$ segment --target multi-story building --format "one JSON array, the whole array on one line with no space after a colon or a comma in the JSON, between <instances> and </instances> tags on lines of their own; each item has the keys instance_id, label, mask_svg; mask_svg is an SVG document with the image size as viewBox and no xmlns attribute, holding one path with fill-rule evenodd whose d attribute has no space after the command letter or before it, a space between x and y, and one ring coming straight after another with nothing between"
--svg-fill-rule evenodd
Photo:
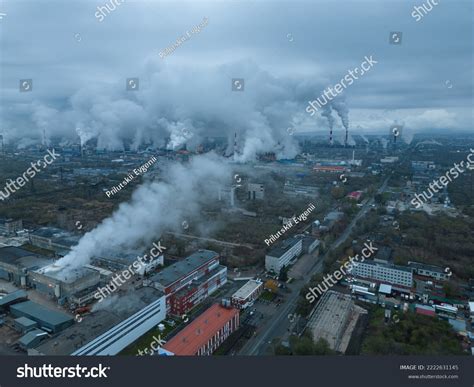
<instances>
[{"instance_id":1,"label":"multi-story building","mask_svg":"<svg viewBox=\"0 0 474 387\"><path fill-rule=\"evenodd\" d=\"M256 300L263 290L263 282L258 280L249 280L239 289L232 295L231 300L231 304L235 307L239 309L243 309Z\"/></svg>"},{"instance_id":2,"label":"multi-story building","mask_svg":"<svg viewBox=\"0 0 474 387\"><path fill-rule=\"evenodd\" d=\"M187 313L195 306L199 304L215 291L227 282L227 267L219 265L217 267L211 270L206 274L200 278L192 281L189 285L174 293L169 298L170 314L177 316L181 316Z\"/></svg>"},{"instance_id":3,"label":"multi-story building","mask_svg":"<svg viewBox=\"0 0 474 387\"><path fill-rule=\"evenodd\" d=\"M11 219L0 219L0 233L2 233L8 236L13 235L14 235L19 231L23 229L23 224L21 219L17 220Z\"/></svg>"},{"instance_id":4,"label":"multi-story building","mask_svg":"<svg viewBox=\"0 0 474 387\"><path fill-rule=\"evenodd\" d=\"M351 275L380 283L386 283L400 286L406 288L411 288L413 285L413 274L411 269L406 267L391 264L365 260L364 262L358 262L350 271Z\"/></svg>"},{"instance_id":5,"label":"multi-story building","mask_svg":"<svg viewBox=\"0 0 474 387\"><path fill-rule=\"evenodd\" d=\"M279 273L282 268L290 264L298 258L302 252L303 247L303 243L302 239L298 238L290 238L280 242L273 248L269 251L265 257L265 267L267 271L273 271Z\"/></svg>"},{"instance_id":6,"label":"multi-story building","mask_svg":"<svg viewBox=\"0 0 474 387\"><path fill-rule=\"evenodd\" d=\"M440 267L433 265L424 264L416 262L409 261L408 266L417 274L421 276L429 277L433 278L437 280L448 280L450 273L445 271Z\"/></svg>"},{"instance_id":7,"label":"multi-story building","mask_svg":"<svg viewBox=\"0 0 474 387\"><path fill-rule=\"evenodd\" d=\"M163 346L163 349L170 354L181 356L200 356L211 355L239 326L239 310L234 308L227 308L219 304L215 304L208 309L194 320Z\"/></svg>"},{"instance_id":8,"label":"multi-story building","mask_svg":"<svg viewBox=\"0 0 474 387\"><path fill-rule=\"evenodd\" d=\"M264 198L264 188L263 184L248 183L247 189L248 199L251 200L256 200L258 199L263 200Z\"/></svg>"},{"instance_id":9,"label":"multi-story building","mask_svg":"<svg viewBox=\"0 0 474 387\"><path fill-rule=\"evenodd\" d=\"M149 285L163 292L167 297L167 309L168 313L176 315L181 315L202 301L209 295L227 282L227 269L219 264L219 254L209 250L200 250L181 261L180 261L168 267L151 277L149 281Z\"/></svg>"}]
</instances>

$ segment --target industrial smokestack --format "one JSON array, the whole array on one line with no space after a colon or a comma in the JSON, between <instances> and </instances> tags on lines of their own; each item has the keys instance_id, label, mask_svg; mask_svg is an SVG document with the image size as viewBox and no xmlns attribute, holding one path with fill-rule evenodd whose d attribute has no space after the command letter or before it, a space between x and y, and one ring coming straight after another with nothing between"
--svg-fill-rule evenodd
<instances>
[{"instance_id":1,"label":"industrial smokestack","mask_svg":"<svg viewBox=\"0 0 474 387\"><path fill-rule=\"evenodd\" d=\"M236 161L237 161L237 132L235 132L234 134L234 138L233 155L233 160Z\"/></svg>"},{"instance_id":2,"label":"industrial smokestack","mask_svg":"<svg viewBox=\"0 0 474 387\"><path fill-rule=\"evenodd\" d=\"M331 146L333 145L333 132L334 118L332 115L332 109L330 104L326 104L328 105L324 105L321 115L326 118L327 118L330 131L329 141Z\"/></svg>"},{"instance_id":3,"label":"industrial smokestack","mask_svg":"<svg viewBox=\"0 0 474 387\"><path fill-rule=\"evenodd\" d=\"M346 130L345 137L344 145L347 147L348 143L348 136L349 122L348 113L349 113L345 100L333 100L332 102L332 106L334 110L336 110L337 113L341 120L342 124Z\"/></svg>"}]
</instances>

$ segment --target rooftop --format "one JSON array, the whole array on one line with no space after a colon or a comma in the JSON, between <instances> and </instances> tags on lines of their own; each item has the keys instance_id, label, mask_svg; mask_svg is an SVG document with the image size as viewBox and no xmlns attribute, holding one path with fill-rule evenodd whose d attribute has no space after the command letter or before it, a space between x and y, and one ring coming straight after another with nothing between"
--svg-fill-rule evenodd
<instances>
[{"instance_id":1,"label":"rooftop","mask_svg":"<svg viewBox=\"0 0 474 387\"><path fill-rule=\"evenodd\" d=\"M302 240L298 238L291 237L291 238L286 239L276 244L267 254L269 256L275 257L279 257L281 256L291 248L298 243L302 243Z\"/></svg>"},{"instance_id":2,"label":"rooftop","mask_svg":"<svg viewBox=\"0 0 474 387\"><path fill-rule=\"evenodd\" d=\"M37 303L30 301L26 301L11 306L10 309L13 312L18 312L27 316L32 320L40 322L44 322L53 326L59 325L72 320L72 317L64 313L53 310L45 307Z\"/></svg>"},{"instance_id":3,"label":"rooftop","mask_svg":"<svg viewBox=\"0 0 474 387\"><path fill-rule=\"evenodd\" d=\"M259 286L263 286L261 281L254 280L252 279L247 282L239 289L232 295L232 298L235 298L244 300L248 298Z\"/></svg>"},{"instance_id":4,"label":"rooftop","mask_svg":"<svg viewBox=\"0 0 474 387\"><path fill-rule=\"evenodd\" d=\"M79 279L88 276L93 275L97 275L98 271L85 267L75 268L71 270L64 267L59 267L52 264L35 271L41 274L52 279L58 280L67 283L73 283Z\"/></svg>"},{"instance_id":5,"label":"rooftop","mask_svg":"<svg viewBox=\"0 0 474 387\"><path fill-rule=\"evenodd\" d=\"M426 270L442 274L446 274L442 267L426 264L415 262L409 261L408 263L408 267L409 266L416 269Z\"/></svg>"},{"instance_id":6,"label":"rooftop","mask_svg":"<svg viewBox=\"0 0 474 387\"><path fill-rule=\"evenodd\" d=\"M7 264L14 265L18 266L18 267L27 269L34 270L47 265L51 263L51 260L44 256L36 254L27 250L18 247L9 246L5 247L0 247L0 262Z\"/></svg>"},{"instance_id":7,"label":"rooftop","mask_svg":"<svg viewBox=\"0 0 474 387\"><path fill-rule=\"evenodd\" d=\"M182 330L164 345L164 349L177 355L186 356L191 356L196 354L200 348L208 342L215 334L222 327L235 316L239 314L239 310L232 308L226 308L218 304L214 304Z\"/></svg>"},{"instance_id":8,"label":"rooftop","mask_svg":"<svg viewBox=\"0 0 474 387\"><path fill-rule=\"evenodd\" d=\"M192 254L186 258L164 269L160 272L151 277L151 281L160 283L163 286L167 287L202 266L206 264L210 261L219 257L219 254L213 251L207 250L200 250Z\"/></svg>"}]
</instances>

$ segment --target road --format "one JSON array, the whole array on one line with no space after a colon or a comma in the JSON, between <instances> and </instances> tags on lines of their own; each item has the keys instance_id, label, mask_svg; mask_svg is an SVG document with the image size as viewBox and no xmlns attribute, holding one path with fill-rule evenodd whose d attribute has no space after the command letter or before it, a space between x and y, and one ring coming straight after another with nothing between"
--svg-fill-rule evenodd
<instances>
[{"instance_id":1,"label":"road","mask_svg":"<svg viewBox=\"0 0 474 387\"><path fill-rule=\"evenodd\" d=\"M275 311L271 318L258 328L257 335L250 339L243 347L239 353L241 355L261 355L272 354L269 347L274 339L283 336L288 330L290 323L288 316L294 312L299 296L300 289L307 283L314 274L322 272L324 260L328 253L341 245L350 235L357 221L367 213L375 200L371 197L364 205L344 231L329 248L325 255L320 256L302 280L293 282L288 286L292 292L280 306L275 308ZM387 186L389 178L388 176L376 193L383 193Z\"/></svg>"}]
</instances>

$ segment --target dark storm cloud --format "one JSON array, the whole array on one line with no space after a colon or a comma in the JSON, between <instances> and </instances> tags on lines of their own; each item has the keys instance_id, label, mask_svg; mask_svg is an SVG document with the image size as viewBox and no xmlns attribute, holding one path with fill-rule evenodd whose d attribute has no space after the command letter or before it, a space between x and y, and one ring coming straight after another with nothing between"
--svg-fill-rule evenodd
<instances>
[{"instance_id":1,"label":"dark storm cloud","mask_svg":"<svg viewBox=\"0 0 474 387\"><path fill-rule=\"evenodd\" d=\"M422 3L409 1L279 2L141 2L126 0L101 21L94 15L98 7L111 2L103 0L72 2L40 1L5 1L2 10L8 14L1 22L1 68L2 128L6 138L39 138L44 128L49 136L58 135L76 141L98 136L99 145L111 149L120 149L123 138L132 138L135 144L146 143L164 146L164 138L171 136L175 145L183 141L196 145L205 134L219 134L231 137L238 131L244 158L251 158L253 153L280 147L281 155L291 156L297 151L286 128L326 130L327 120L310 116L304 110L308 101L317 98L325 88L338 82L348 70L360 65L365 55L373 55L378 62L377 66L346 89L344 94L354 126L383 131L395 119L402 120L414 130L428 129L441 126L450 129L472 128L470 110L472 103L472 3L467 1L449 2L444 0L418 23L411 15L413 6ZM205 16L209 19L209 24L163 59L157 54L202 21ZM125 78L140 77L140 90L136 92L125 91ZM33 79L33 93L19 93L19 79ZM245 92L231 92L231 78L245 78ZM389 31L403 31L402 45L388 44Z\"/></svg>"}]
</instances>

